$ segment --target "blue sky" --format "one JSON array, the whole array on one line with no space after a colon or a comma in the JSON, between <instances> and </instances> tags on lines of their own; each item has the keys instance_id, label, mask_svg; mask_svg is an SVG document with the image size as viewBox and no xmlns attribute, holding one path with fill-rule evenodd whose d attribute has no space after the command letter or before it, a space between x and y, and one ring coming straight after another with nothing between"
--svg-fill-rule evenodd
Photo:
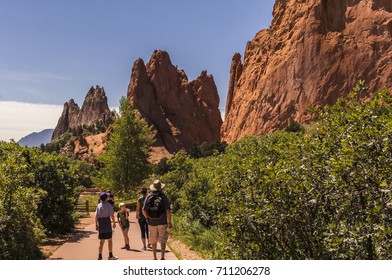
<instances>
[{"instance_id":1,"label":"blue sky","mask_svg":"<svg viewBox=\"0 0 392 280\"><path fill-rule=\"evenodd\" d=\"M168 51L174 64L185 70L190 80L196 77L206 68L215 78L221 99L221 108L224 108L227 91L231 59L234 52L243 53L247 41L252 39L256 32L263 28L269 28L274 0L195 0L152 0L148 1L134 0L69 0L65 1L49 0L1 0L0 11L0 102L9 101L61 105L72 97L81 105L84 97L91 85L100 85L105 87L111 107L116 107L121 96L126 94L133 62L140 57L147 62L154 49L163 49ZM0 135L2 129L0 112Z\"/></svg>"}]
</instances>

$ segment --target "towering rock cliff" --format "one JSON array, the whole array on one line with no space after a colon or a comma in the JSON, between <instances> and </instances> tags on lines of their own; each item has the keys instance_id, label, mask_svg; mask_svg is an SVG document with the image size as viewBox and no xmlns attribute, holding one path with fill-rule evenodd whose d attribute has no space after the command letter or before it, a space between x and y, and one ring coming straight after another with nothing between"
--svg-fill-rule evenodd
<instances>
[{"instance_id":1,"label":"towering rock cliff","mask_svg":"<svg viewBox=\"0 0 392 280\"><path fill-rule=\"evenodd\" d=\"M128 97L132 100L135 107L140 113L140 114L153 128L156 141L154 147L164 154L177 152L182 149L188 150L192 144L200 144L204 142L208 143L220 140L220 130L222 121L219 109L219 97L215 83L212 75L208 75L206 71L203 71L200 76L193 81L189 81L184 71L179 69L173 65L167 52L163 51L155 51L152 55L150 61L145 65L142 59L138 59L133 66L130 83L128 89Z\"/></svg>"},{"instance_id":2,"label":"towering rock cliff","mask_svg":"<svg viewBox=\"0 0 392 280\"><path fill-rule=\"evenodd\" d=\"M67 102L64 105L62 114L59 119L56 128L55 128L53 133L52 140L59 138L62 135L68 131L70 127L75 127L77 123L80 110L79 106L75 103L73 99L72 99Z\"/></svg>"},{"instance_id":3,"label":"towering rock cliff","mask_svg":"<svg viewBox=\"0 0 392 280\"><path fill-rule=\"evenodd\" d=\"M84 102L81 109L79 107L74 101L73 99L64 104L64 108L61 116L55 129L53 133L52 140L55 140L66 132L70 130L75 130L80 133L83 129L83 127L87 127L98 124L103 125L107 124L112 118L112 113L109 108L107 100L106 94L103 87L95 86L97 88L91 87L85 98Z\"/></svg>"},{"instance_id":4,"label":"towering rock cliff","mask_svg":"<svg viewBox=\"0 0 392 280\"><path fill-rule=\"evenodd\" d=\"M247 44L243 61L238 53L234 55L231 66L229 90L226 105L226 115L222 130L222 140L232 143L249 134L261 134L285 127L291 119L307 121L306 110L309 106L323 106L332 104L350 91L358 80L364 80L372 91L392 86L392 0L276 0L273 12L273 20L269 29L261 31Z\"/></svg>"},{"instance_id":5,"label":"towering rock cliff","mask_svg":"<svg viewBox=\"0 0 392 280\"><path fill-rule=\"evenodd\" d=\"M112 117L112 113L109 108L108 103L107 97L103 87L96 86L96 88L91 87L89 91L86 96L78 117L78 121L77 126L90 126L99 123L106 124Z\"/></svg>"}]
</instances>

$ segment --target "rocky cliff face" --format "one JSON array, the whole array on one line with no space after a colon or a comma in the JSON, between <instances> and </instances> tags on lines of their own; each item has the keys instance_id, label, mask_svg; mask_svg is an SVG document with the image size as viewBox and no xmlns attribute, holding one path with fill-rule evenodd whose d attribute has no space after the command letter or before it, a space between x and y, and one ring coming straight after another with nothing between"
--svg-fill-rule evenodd
<instances>
[{"instance_id":1,"label":"rocky cliff face","mask_svg":"<svg viewBox=\"0 0 392 280\"><path fill-rule=\"evenodd\" d=\"M87 137L79 136L74 142L74 148L73 153L75 158L85 161L91 164L96 164L96 158L106 151L107 142L109 141L111 130L107 131L99 134L86 136Z\"/></svg>"},{"instance_id":2,"label":"rocky cliff face","mask_svg":"<svg viewBox=\"0 0 392 280\"><path fill-rule=\"evenodd\" d=\"M139 59L134 63L132 71L130 83L128 89L128 97L132 100L135 107L140 113L140 114L153 128L156 141L154 146L163 148L169 153L175 153L182 149L188 150L192 144L200 144L204 142L208 143L220 140L220 130L222 121L219 109L219 97L215 83L212 75L208 75L206 71L203 71L200 76L193 81L189 81L184 71L179 69L173 65L167 52L163 51L155 51L152 55L150 61L145 65L143 60Z\"/></svg>"},{"instance_id":3,"label":"rocky cliff face","mask_svg":"<svg viewBox=\"0 0 392 280\"><path fill-rule=\"evenodd\" d=\"M59 137L65 133L72 127L76 127L80 110L79 106L75 103L73 99L72 99L67 102L64 105L62 114L59 119L56 127L54 131L52 136L52 140L59 138Z\"/></svg>"},{"instance_id":4,"label":"rocky cliff face","mask_svg":"<svg viewBox=\"0 0 392 280\"><path fill-rule=\"evenodd\" d=\"M222 140L232 143L249 134L261 134L285 127L293 119L303 122L309 120L305 110L310 106L323 106L332 104L351 90L358 80L364 80L372 91L392 86L392 0L387 0L277 0L274 7L272 24L268 30L262 30L247 44L243 61L239 54L235 54L232 61L225 121L222 127Z\"/></svg>"},{"instance_id":5,"label":"rocky cliff face","mask_svg":"<svg viewBox=\"0 0 392 280\"><path fill-rule=\"evenodd\" d=\"M110 121L112 117L112 113L108 106L106 94L103 87L96 86L96 88L92 87L87 94L81 109L79 107L74 101L73 99L64 104L64 109L52 136L52 140L55 140L66 132L74 129L79 133L84 129L82 128L98 124L103 125Z\"/></svg>"},{"instance_id":6,"label":"rocky cliff face","mask_svg":"<svg viewBox=\"0 0 392 280\"><path fill-rule=\"evenodd\" d=\"M99 123L106 124L112 117L112 113L109 108L108 103L107 97L103 87L96 86L95 90L93 86L89 91L86 96L78 117L78 121L77 126L90 126Z\"/></svg>"}]
</instances>

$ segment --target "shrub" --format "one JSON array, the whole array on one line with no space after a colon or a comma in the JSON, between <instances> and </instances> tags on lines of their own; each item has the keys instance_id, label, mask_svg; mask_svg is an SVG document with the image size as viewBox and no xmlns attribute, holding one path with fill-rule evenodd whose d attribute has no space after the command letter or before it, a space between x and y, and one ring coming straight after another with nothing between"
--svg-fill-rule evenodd
<instances>
[{"instance_id":1,"label":"shrub","mask_svg":"<svg viewBox=\"0 0 392 280\"><path fill-rule=\"evenodd\" d=\"M166 192L174 204L174 215L201 226L206 230L214 229L219 239L211 245L211 258L221 259L391 259L392 216L392 95L386 91L379 92L367 101L359 102L357 86L347 99L338 100L337 104L319 113L318 120L308 132L289 133L284 131L257 137L248 137L228 147L224 154L200 159L193 159L181 154L168 161L171 170L161 178L167 185Z\"/></svg>"},{"instance_id":2,"label":"shrub","mask_svg":"<svg viewBox=\"0 0 392 280\"><path fill-rule=\"evenodd\" d=\"M33 187L29 185L32 175L29 170L28 165L21 149L14 143L11 144L0 142L0 239L0 259L16 259L20 260L27 259L41 259L42 255L39 248L40 243L44 237L44 230L36 214L37 208L37 202L41 199L42 192L38 191Z\"/></svg>"}]
</instances>

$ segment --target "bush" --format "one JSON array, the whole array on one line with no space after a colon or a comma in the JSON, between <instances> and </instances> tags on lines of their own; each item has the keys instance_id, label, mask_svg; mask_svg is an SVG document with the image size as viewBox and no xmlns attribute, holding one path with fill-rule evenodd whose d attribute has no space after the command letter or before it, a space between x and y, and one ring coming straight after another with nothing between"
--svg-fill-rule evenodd
<instances>
[{"instance_id":1,"label":"bush","mask_svg":"<svg viewBox=\"0 0 392 280\"><path fill-rule=\"evenodd\" d=\"M81 181L79 175L79 164L71 164L71 161L66 158L60 156L49 154L36 154L33 150L31 157L31 169L33 176L32 184L37 188L44 191L44 193L38 206L38 215L47 232L57 232L64 233L70 231L74 226L75 222L73 216L76 200L81 190Z\"/></svg>"},{"instance_id":2,"label":"bush","mask_svg":"<svg viewBox=\"0 0 392 280\"><path fill-rule=\"evenodd\" d=\"M37 207L37 202L41 199L42 192L38 191L33 187L28 184L32 178L26 160L23 155L23 150L19 149L15 143L11 144L0 142L0 237L0 259L4 260L9 259L16 259L20 260L27 259L40 259L43 257L38 246L44 237L44 231L40 221L36 215Z\"/></svg>"},{"instance_id":3,"label":"bush","mask_svg":"<svg viewBox=\"0 0 392 280\"><path fill-rule=\"evenodd\" d=\"M39 246L45 237L45 233L56 232L66 232L74 227L74 214L75 202L80 190L80 184L77 165L72 164L68 159L60 156L44 153L36 148L21 147L15 143L0 142L0 249L0 259L38 259L42 258Z\"/></svg>"},{"instance_id":4,"label":"bush","mask_svg":"<svg viewBox=\"0 0 392 280\"><path fill-rule=\"evenodd\" d=\"M349 97L320 113L317 121L308 132L300 131L293 133L282 131L258 137L248 137L228 147L224 154L200 159L193 159L181 154L168 161L170 171L161 178L167 185L166 192L174 204L174 215L182 217L190 225L196 223L208 231L212 229L219 238L210 246L211 257L218 259L392 259L392 234L392 95L386 91L379 92L365 102L359 102L357 87Z\"/></svg>"}]
</instances>

